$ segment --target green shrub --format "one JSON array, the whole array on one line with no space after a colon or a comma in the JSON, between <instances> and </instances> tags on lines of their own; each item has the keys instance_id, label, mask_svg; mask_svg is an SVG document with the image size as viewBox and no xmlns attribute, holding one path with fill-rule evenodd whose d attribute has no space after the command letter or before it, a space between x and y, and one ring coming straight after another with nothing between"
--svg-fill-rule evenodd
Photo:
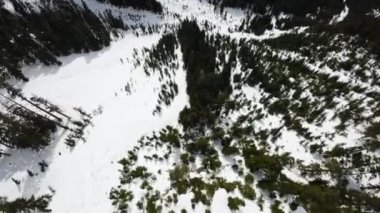
<instances>
[{"instance_id":1,"label":"green shrub","mask_svg":"<svg viewBox=\"0 0 380 213\"><path fill-rule=\"evenodd\" d=\"M228 197L228 206L230 209L231 210L236 211L237 209L238 211L241 206L245 206L245 204L244 200L241 199L236 197L235 198L231 197Z\"/></svg>"}]
</instances>

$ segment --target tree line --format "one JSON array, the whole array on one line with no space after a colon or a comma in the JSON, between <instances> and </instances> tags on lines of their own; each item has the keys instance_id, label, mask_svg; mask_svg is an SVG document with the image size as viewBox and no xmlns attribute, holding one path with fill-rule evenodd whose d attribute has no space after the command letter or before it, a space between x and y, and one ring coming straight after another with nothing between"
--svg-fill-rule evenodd
<instances>
[{"instance_id":1,"label":"tree line","mask_svg":"<svg viewBox=\"0 0 380 213\"><path fill-rule=\"evenodd\" d=\"M157 1L155 0L96 0L99 2L106 3L104 2L120 7L131 7L137 9L151 11L155 13L162 13L163 9L162 5Z\"/></svg>"},{"instance_id":2,"label":"tree line","mask_svg":"<svg viewBox=\"0 0 380 213\"><path fill-rule=\"evenodd\" d=\"M99 50L110 43L110 36L108 31L100 19L83 3L83 7L80 7L71 0L58 0L40 1L39 10L35 10L33 4L23 1L11 0L16 12L15 14L1 7L0 10L0 25L2 26L0 30L0 41L2 48L0 48L0 75L4 78L14 77L26 81L28 80L21 71L21 67L26 64L32 64L36 62L40 62L46 65L61 65L56 56L63 56L71 54Z\"/></svg>"}]
</instances>

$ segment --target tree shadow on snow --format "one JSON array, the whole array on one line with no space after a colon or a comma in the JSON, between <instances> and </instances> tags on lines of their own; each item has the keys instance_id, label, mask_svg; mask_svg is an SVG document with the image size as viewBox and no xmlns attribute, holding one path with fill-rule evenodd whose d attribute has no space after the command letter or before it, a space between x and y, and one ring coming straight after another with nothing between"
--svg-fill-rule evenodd
<instances>
[{"instance_id":1,"label":"tree shadow on snow","mask_svg":"<svg viewBox=\"0 0 380 213\"><path fill-rule=\"evenodd\" d=\"M67 132L67 130L60 129L55 133L54 138L49 146L44 149L37 152L29 149L7 150L10 156L6 156L0 159L0 182L4 183L7 185L14 185L21 196L25 197L29 197L38 193L40 189L40 184L43 180L49 170L49 166L53 161L55 152L57 154L57 147L59 143L64 143L64 139ZM42 172L39 163L45 161L47 165L45 172ZM21 183L17 184L12 181L12 177L13 178ZM33 175L28 174L28 169ZM1 191L0 196L4 196ZM46 193L51 193L47 191Z\"/></svg>"},{"instance_id":2,"label":"tree shadow on snow","mask_svg":"<svg viewBox=\"0 0 380 213\"><path fill-rule=\"evenodd\" d=\"M60 70L74 62L74 61L84 59L87 65L88 64L95 59L98 58L106 52L110 50L110 46L107 46L100 50L87 53L78 53L72 54L68 56L59 57L58 60L63 64L59 66L57 65L53 65L49 66L41 64L35 65L27 66L23 68L23 73L27 78L32 79L42 76L51 75L55 74Z\"/></svg>"}]
</instances>

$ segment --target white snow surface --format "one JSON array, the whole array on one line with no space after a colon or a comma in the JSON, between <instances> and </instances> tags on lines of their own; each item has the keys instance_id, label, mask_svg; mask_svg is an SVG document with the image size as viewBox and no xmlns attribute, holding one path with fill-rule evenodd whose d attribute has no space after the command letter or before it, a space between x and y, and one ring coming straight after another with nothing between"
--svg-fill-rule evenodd
<instances>
[{"instance_id":1,"label":"white snow surface","mask_svg":"<svg viewBox=\"0 0 380 213\"><path fill-rule=\"evenodd\" d=\"M119 183L119 167L118 162L142 135L159 129L167 125L173 125L177 123L179 113L187 103L185 76L184 71L178 71L176 79L179 89L179 93L169 108L164 109L161 116L153 116L152 112L157 102L157 93L155 88L160 85L157 76L147 77L142 69L134 69L133 64L126 62L131 59L133 48L149 47L159 39L160 35L144 36L136 37L128 33L124 38L112 43L110 47L98 52L70 56L61 59L64 64L60 67L46 67L40 66L24 68L25 74L31 79L23 88L25 94L33 94L44 97L68 111L74 106L79 106L88 111L95 109L99 106L103 106L103 113L94 117L93 126L89 130L86 143L79 143L71 151L64 143L64 132L58 132L53 143L39 154L26 150L12 152L10 157L5 158L0 161L0 168L7 168L0 172L0 195L6 195L10 200L19 197L51 193L49 187L56 191L50 206L53 212L112 212L113 208L108 197L110 189ZM33 177L29 177L26 170L28 169L34 172L39 172L38 162L43 160L48 163L48 171ZM132 86L132 94L128 95L123 89L128 82ZM18 186L12 182L11 178L19 179L22 183Z\"/></svg>"},{"instance_id":2,"label":"white snow surface","mask_svg":"<svg viewBox=\"0 0 380 213\"><path fill-rule=\"evenodd\" d=\"M16 13L15 10L15 9L12 3L8 0L3 0L3 8L14 14Z\"/></svg>"},{"instance_id":3,"label":"white snow surface","mask_svg":"<svg viewBox=\"0 0 380 213\"><path fill-rule=\"evenodd\" d=\"M330 20L330 24L335 24L341 22L346 18L349 13L349 9L347 5L346 0L344 0L345 7L344 8L341 12L341 13L333 17L331 21Z\"/></svg>"}]
</instances>

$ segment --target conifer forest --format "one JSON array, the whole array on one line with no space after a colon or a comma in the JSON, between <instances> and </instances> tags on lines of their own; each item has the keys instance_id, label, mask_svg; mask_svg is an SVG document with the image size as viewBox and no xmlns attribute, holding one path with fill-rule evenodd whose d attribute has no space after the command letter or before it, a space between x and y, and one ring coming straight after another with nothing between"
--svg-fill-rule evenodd
<instances>
[{"instance_id":1,"label":"conifer forest","mask_svg":"<svg viewBox=\"0 0 380 213\"><path fill-rule=\"evenodd\" d=\"M380 0L0 0L0 213L11 213L136 213L238 213L380 213Z\"/></svg>"}]
</instances>

